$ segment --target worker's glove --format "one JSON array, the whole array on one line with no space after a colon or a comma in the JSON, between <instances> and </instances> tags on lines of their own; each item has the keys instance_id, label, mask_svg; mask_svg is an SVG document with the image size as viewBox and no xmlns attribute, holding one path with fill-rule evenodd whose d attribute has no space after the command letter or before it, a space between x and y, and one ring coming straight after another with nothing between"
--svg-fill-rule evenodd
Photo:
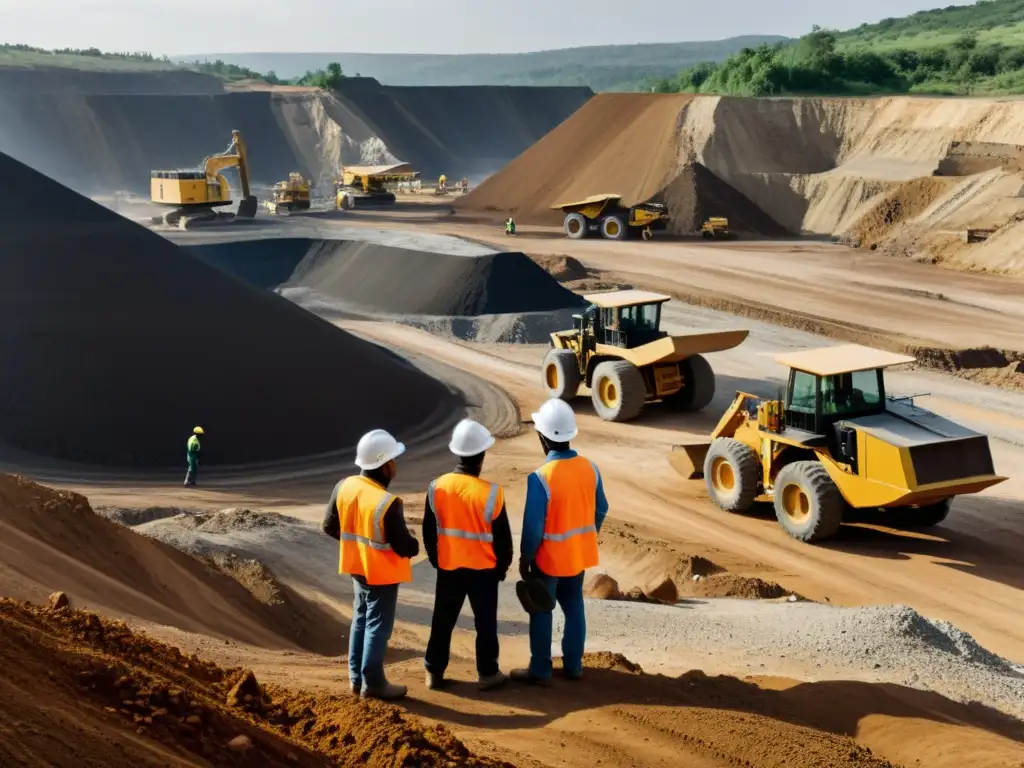
<instances>
[{"instance_id":1,"label":"worker's glove","mask_svg":"<svg viewBox=\"0 0 1024 768\"><path fill-rule=\"evenodd\" d=\"M532 561L521 558L519 560L519 572L520 576L524 581L532 577Z\"/></svg>"}]
</instances>

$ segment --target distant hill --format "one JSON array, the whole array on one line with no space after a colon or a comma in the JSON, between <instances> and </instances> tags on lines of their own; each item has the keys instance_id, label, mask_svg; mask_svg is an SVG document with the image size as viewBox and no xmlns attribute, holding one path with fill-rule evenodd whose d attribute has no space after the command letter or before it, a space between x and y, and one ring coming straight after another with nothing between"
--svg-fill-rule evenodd
<instances>
[{"instance_id":1,"label":"distant hill","mask_svg":"<svg viewBox=\"0 0 1024 768\"><path fill-rule=\"evenodd\" d=\"M372 77L388 85L584 85L600 91L635 90L701 61L719 61L746 47L788 40L778 35L749 35L714 41L582 47L520 54L364 54L342 53L212 53L176 58L177 61L220 61L263 73L272 72L279 78L289 79L326 67L329 62L339 62L346 74Z\"/></svg>"},{"instance_id":2,"label":"distant hill","mask_svg":"<svg viewBox=\"0 0 1024 768\"><path fill-rule=\"evenodd\" d=\"M1007 95L1024 93L1024 0L979 0L971 5L945 7L842 31L817 29L796 41L748 48L721 61L697 64L658 84L658 90L761 96L791 94L856 95L899 93L947 95Z\"/></svg>"}]
</instances>

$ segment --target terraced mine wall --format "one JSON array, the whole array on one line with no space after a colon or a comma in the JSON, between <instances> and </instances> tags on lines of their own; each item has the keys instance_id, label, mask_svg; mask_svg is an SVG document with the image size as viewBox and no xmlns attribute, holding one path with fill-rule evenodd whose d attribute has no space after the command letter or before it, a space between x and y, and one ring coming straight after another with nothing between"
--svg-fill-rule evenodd
<instances>
[{"instance_id":1,"label":"terraced mine wall","mask_svg":"<svg viewBox=\"0 0 1024 768\"><path fill-rule=\"evenodd\" d=\"M588 88L467 87L463 88L389 88L369 79L352 78L336 94L312 89L225 91L216 79L193 73L69 73L63 88L41 76L0 69L0 150L87 195L124 191L148 196L150 171L157 168L192 168L229 145L232 129L241 130L249 148L252 179L257 186L268 187L295 170L312 179L320 191L329 190L342 165L409 162L431 181L443 172L454 179L467 176L476 181L500 168L560 123L593 95Z\"/></svg>"},{"instance_id":2,"label":"terraced mine wall","mask_svg":"<svg viewBox=\"0 0 1024 768\"><path fill-rule=\"evenodd\" d=\"M1024 258L1016 247L1024 220L1020 158L1024 129L1024 102L911 98L859 99L793 98L763 99L681 95L600 94L500 172L454 204L460 212L498 216L511 214L524 224L557 224L562 216L550 206L599 193L619 193L627 204L653 199L669 204L673 232L695 233L705 215L727 216L735 222L733 229L746 234L773 236L778 233L829 235L868 247L890 249L897 255L970 269L1024 274ZM992 230L992 237L969 247L961 234L969 229Z\"/></svg>"}]
</instances>

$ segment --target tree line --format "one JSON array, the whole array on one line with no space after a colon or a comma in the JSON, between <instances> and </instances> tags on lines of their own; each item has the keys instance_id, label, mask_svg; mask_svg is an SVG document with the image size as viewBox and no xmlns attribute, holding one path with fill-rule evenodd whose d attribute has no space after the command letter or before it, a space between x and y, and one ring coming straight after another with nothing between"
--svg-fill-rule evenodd
<instances>
[{"instance_id":1,"label":"tree line","mask_svg":"<svg viewBox=\"0 0 1024 768\"><path fill-rule=\"evenodd\" d=\"M980 42L974 32L963 33L950 45L919 48L897 48L879 51L839 48L837 32L815 27L811 33L790 44L761 45L754 48L746 48L722 61L701 63L684 70L675 78L662 79L653 86L655 91L706 93L747 96L770 96L786 94L821 94L850 95L914 93L957 95L976 93L1024 93L1024 46Z\"/></svg>"}]
</instances>

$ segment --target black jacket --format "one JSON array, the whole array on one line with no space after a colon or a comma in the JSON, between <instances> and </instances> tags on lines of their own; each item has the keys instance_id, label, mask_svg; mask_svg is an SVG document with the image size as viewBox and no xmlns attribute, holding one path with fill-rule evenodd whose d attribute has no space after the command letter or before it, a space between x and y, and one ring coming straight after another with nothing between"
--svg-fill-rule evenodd
<instances>
[{"instance_id":1,"label":"black jacket","mask_svg":"<svg viewBox=\"0 0 1024 768\"><path fill-rule=\"evenodd\" d=\"M396 498L385 514L383 522L383 535L385 542L391 545L392 549L399 557L412 558L419 554L419 544L408 530L404 516L404 506L401 498ZM327 506L322 526L324 533L336 540L340 540L340 523L337 506L337 498L341 481L334 488ZM376 482L380 483L380 478L372 477Z\"/></svg>"},{"instance_id":2,"label":"black jacket","mask_svg":"<svg viewBox=\"0 0 1024 768\"><path fill-rule=\"evenodd\" d=\"M494 570L499 579L504 579L513 561L514 556L512 535L507 511L504 503L492 522L493 546L497 562ZM428 496L425 503L424 518L422 528L423 543L431 564L436 569L438 568L437 553L437 530L436 519ZM455 468L454 473L477 476L477 470L461 464Z\"/></svg>"}]
</instances>

